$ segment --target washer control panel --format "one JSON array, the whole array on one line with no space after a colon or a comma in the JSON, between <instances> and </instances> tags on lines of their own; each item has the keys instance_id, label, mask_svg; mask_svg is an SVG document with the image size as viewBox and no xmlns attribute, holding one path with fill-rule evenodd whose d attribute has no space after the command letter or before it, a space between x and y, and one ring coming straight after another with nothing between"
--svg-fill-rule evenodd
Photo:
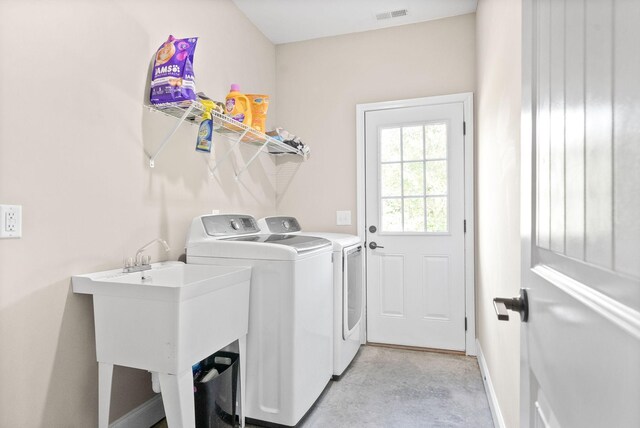
<instances>
[{"instance_id":1,"label":"washer control panel","mask_svg":"<svg viewBox=\"0 0 640 428\"><path fill-rule=\"evenodd\" d=\"M211 215L202 217L203 226L206 232L209 236L227 236L240 235L260 232L260 230L255 219L249 215L240 215L224 214L222 215Z\"/></svg>"}]
</instances>

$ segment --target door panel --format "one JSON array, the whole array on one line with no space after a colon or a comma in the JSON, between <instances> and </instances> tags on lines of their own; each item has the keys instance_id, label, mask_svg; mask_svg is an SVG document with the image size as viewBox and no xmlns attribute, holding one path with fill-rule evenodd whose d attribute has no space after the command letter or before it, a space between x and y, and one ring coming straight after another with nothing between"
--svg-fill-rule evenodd
<instances>
[{"instance_id":1,"label":"door panel","mask_svg":"<svg viewBox=\"0 0 640 428\"><path fill-rule=\"evenodd\" d=\"M614 267L616 271L636 278L640 277L640 257L638 249L640 240L640 223L638 219L640 208L639 196L640 186L640 150L638 150L640 130L638 120L640 112L640 85L638 81L640 74L640 30L638 26L640 19L640 2L626 1L624 7L614 7L613 19L615 23L613 34L614 43L612 51L613 61L613 78L615 82L612 95L613 103L613 191L616 196L613 202L613 237Z\"/></svg>"},{"instance_id":2,"label":"door panel","mask_svg":"<svg viewBox=\"0 0 640 428\"><path fill-rule=\"evenodd\" d=\"M369 111L365 114L366 169L366 209L367 243L377 243L377 249L367 248L367 305L368 341L373 342L457 350L465 350L464 231L464 177L463 102Z\"/></svg>"},{"instance_id":3,"label":"door panel","mask_svg":"<svg viewBox=\"0 0 640 428\"><path fill-rule=\"evenodd\" d=\"M523 287L528 288L529 320L522 325L521 348L522 426L579 427L635 426L640 418L640 216L640 144L640 127L636 124L640 113L640 44L640 3L622 0L526 0L523 5L523 171L522 206L523 220L522 273Z\"/></svg>"},{"instance_id":4,"label":"door panel","mask_svg":"<svg viewBox=\"0 0 640 428\"><path fill-rule=\"evenodd\" d=\"M423 317L428 319L448 321L451 317L449 295L447 291L450 285L449 276L449 256L423 256L423 263L422 278L424 279L423 288L423 296L422 300L424 310Z\"/></svg>"},{"instance_id":5,"label":"door panel","mask_svg":"<svg viewBox=\"0 0 640 428\"><path fill-rule=\"evenodd\" d=\"M565 80L565 153L566 171L565 192L566 196L565 205L565 254L569 257L584 260L584 235L585 221L584 217L585 195L585 120L584 69L583 65L584 53L583 35L584 29L584 3L573 1L566 4L566 15L576 17L567 21L567 28L565 36L566 45L572 47L565 52L566 58L565 73L572 78Z\"/></svg>"},{"instance_id":6,"label":"door panel","mask_svg":"<svg viewBox=\"0 0 640 428\"><path fill-rule=\"evenodd\" d=\"M404 284L404 257L401 255L384 254L379 256L380 300L380 313L384 316L396 316L401 317L405 315L404 306L404 300L405 293Z\"/></svg>"}]
</instances>

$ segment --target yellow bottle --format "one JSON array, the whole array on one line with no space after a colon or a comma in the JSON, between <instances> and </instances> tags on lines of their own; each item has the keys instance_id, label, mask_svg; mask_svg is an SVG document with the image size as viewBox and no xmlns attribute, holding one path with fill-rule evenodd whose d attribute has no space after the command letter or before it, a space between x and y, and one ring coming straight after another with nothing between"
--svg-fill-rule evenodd
<instances>
[{"instance_id":1,"label":"yellow bottle","mask_svg":"<svg viewBox=\"0 0 640 428\"><path fill-rule=\"evenodd\" d=\"M239 92L239 85L235 84L231 84L231 89L226 98L225 107L225 113L233 119L246 125L251 127L252 123L252 118L251 105L249 99L243 94Z\"/></svg>"}]
</instances>

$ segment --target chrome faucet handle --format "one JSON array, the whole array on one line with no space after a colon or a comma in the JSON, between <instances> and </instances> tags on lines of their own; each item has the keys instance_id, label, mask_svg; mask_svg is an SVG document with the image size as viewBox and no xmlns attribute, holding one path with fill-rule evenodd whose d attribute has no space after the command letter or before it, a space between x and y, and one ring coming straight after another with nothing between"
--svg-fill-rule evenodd
<instances>
[{"instance_id":1,"label":"chrome faucet handle","mask_svg":"<svg viewBox=\"0 0 640 428\"><path fill-rule=\"evenodd\" d=\"M135 257L135 261L136 265L142 264L141 256L143 251L144 251L150 246L157 242L157 243L161 244L166 252L167 252L171 249L165 240L160 238L158 238L149 242L141 247L136 253Z\"/></svg>"},{"instance_id":2,"label":"chrome faucet handle","mask_svg":"<svg viewBox=\"0 0 640 428\"><path fill-rule=\"evenodd\" d=\"M143 257L142 254L148 247L157 242L162 245L166 252L167 252L171 249L165 240L158 238L149 242L140 248L136 253L135 257L126 259L124 264L123 271L126 273L142 271L151 269L151 256L147 255Z\"/></svg>"}]
</instances>

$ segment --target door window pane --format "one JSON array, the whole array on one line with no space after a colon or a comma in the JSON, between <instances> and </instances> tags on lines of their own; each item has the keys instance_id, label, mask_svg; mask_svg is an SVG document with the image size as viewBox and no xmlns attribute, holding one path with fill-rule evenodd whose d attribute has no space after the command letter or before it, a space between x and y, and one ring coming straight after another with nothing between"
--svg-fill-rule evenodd
<instances>
[{"instance_id":1,"label":"door window pane","mask_svg":"<svg viewBox=\"0 0 640 428\"><path fill-rule=\"evenodd\" d=\"M383 231L398 232L403 230L402 217L402 198L395 198L393 199L381 199L382 210L381 221Z\"/></svg>"},{"instance_id":2,"label":"door window pane","mask_svg":"<svg viewBox=\"0 0 640 428\"><path fill-rule=\"evenodd\" d=\"M406 198L404 201L404 232L425 232L424 200L424 198Z\"/></svg>"},{"instance_id":3,"label":"door window pane","mask_svg":"<svg viewBox=\"0 0 640 428\"><path fill-rule=\"evenodd\" d=\"M425 135L426 159L443 159L447 158L447 123L433 123L431 124L425 125L424 129Z\"/></svg>"},{"instance_id":4,"label":"door window pane","mask_svg":"<svg viewBox=\"0 0 640 428\"><path fill-rule=\"evenodd\" d=\"M401 149L400 128L388 128L386 129L381 129L380 134L380 158L381 162L392 162L401 160Z\"/></svg>"},{"instance_id":5,"label":"door window pane","mask_svg":"<svg viewBox=\"0 0 640 428\"><path fill-rule=\"evenodd\" d=\"M402 157L404 161L419 160L424 160L423 126L414 126L412 127L402 127Z\"/></svg>"},{"instance_id":6,"label":"door window pane","mask_svg":"<svg viewBox=\"0 0 640 428\"><path fill-rule=\"evenodd\" d=\"M447 161L426 161L426 195L447 195Z\"/></svg>"},{"instance_id":7,"label":"door window pane","mask_svg":"<svg viewBox=\"0 0 640 428\"><path fill-rule=\"evenodd\" d=\"M442 121L413 126L386 128L380 130L380 162L379 166L380 186L380 218L381 232L439 233L448 232L448 202L447 123Z\"/></svg>"},{"instance_id":8,"label":"door window pane","mask_svg":"<svg viewBox=\"0 0 640 428\"><path fill-rule=\"evenodd\" d=\"M420 196L424 195L424 166L423 162L408 162L403 164L403 196Z\"/></svg>"},{"instance_id":9,"label":"door window pane","mask_svg":"<svg viewBox=\"0 0 640 428\"><path fill-rule=\"evenodd\" d=\"M426 199L427 223L427 232L448 232L447 209L447 197L430 197Z\"/></svg>"},{"instance_id":10,"label":"door window pane","mask_svg":"<svg viewBox=\"0 0 640 428\"><path fill-rule=\"evenodd\" d=\"M381 196L385 197L394 196L398 197L402 195L401 170L401 163L394 163L390 164L381 164Z\"/></svg>"}]
</instances>

